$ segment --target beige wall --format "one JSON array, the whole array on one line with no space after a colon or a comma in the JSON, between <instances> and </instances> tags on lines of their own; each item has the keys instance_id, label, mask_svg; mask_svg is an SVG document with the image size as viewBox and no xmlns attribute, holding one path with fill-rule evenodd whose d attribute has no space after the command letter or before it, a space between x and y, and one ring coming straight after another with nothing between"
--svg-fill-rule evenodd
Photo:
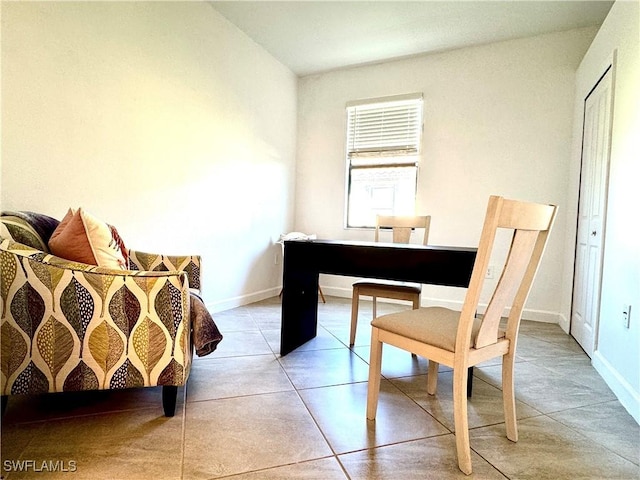
<instances>
[{"instance_id":1,"label":"beige wall","mask_svg":"<svg viewBox=\"0 0 640 480\"><path fill-rule=\"evenodd\" d=\"M611 61L615 50L614 97L607 216L604 243L604 257L601 300L597 345L593 357L593 364L631 414L640 422L640 217L638 213L640 198L640 35L639 27L640 11L638 1L617 1L614 5L577 70L574 122L574 140L570 170L571 215L577 216L578 190L581 155L580 147L584 100ZM623 306L632 304L630 328L624 328L622 317ZM568 248L575 240L575 227L568 232ZM566 312L570 312L570 292L564 296ZM565 291L571 291L571 277L565 280Z\"/></svg>"},{"instance_id":2,"label":"beige wall","mask_svg":"<svg viewBox=\"0 0 640 480\"><path fill-rule=\"evenodd\" d=\"M207 302L215 311L277 293L281 280L279 266L274 265L275 248L271 242L292 227L296 131L296 77L204 2L2 2L2 159L1 204L3 209L33 210L61 218L69 207L81 206L118 227L127 246L146 251L169 253L197 253L203 255L204 293Z\"/></svg>"},{"instance_id":3,"label":"beige wall","mask_svg":"<svg viewBox=\"0 0 640 480\"><path fill-rule=\"evenodd\" d=\"M372 231L344 229L345 139L345 103L352 100L415 92L423 92L425 110L424 149L420 165L418 185L418 213L432 215L430 244L476 246L488 198L490 194L560 205L560 213L525 313L525 318L559 322L567 328L567 320L561 311L561 281L563 277L563 259L569 254L564 243L565 228L576 220L567 216L569 166L570 162L575 70L598 29L588 28L497 43L305 77L299 81L297 167L295 228L327 238L373 239ZM427 285L422 303L458 306L462 300L464 291ZM320 280L326 292L347 296L351 294L351 279L325 276Z\"/></svg>"},{"instance_id":4,"label":"beige wall","mask_svg":"<svg viewBox=\"0 0 640 480\"><path fill-rule=\"evenodd\" d=\"M580 62L597 30L584 29L498 43L296 79L294 75L203 2L46 3L2 2L2 130L0 198L1 209L33 210L61 218L68 207L82 206L117 226L129 247L169 253L198 253L203 256L205 300L216 311L278 293L281 266L273 264L279 250L271 244L281 232L297 229L329 238L371 239L371 231L344 230L344 106L350 100L412 92L425 93L425 146L419 176L419 210L433 215L432 244L476 245L488 194L498 194L561 205L560 215L525 315L568 327L577 200L582 99L602 66L617 48L611 176L599 343L593 362L634 417L640 417L640 324L638 317L640 290L638 199L640 120L638 30L638 2L616 2L581 64ZM425 288L425 303L459 304L463 294L456 289ZM350 279L326 277L321 280L330 293L350 296ZM633 304L631 329L621 328L621 305Z\"/></svg>"}]
</instances>

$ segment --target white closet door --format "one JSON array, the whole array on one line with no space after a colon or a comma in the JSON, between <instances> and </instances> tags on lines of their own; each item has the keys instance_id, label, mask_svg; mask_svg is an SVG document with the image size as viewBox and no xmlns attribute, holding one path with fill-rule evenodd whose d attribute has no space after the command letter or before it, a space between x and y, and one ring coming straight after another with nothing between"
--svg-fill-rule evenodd
<instances>
[{"instance_id":1,"label":"white closet door","mask_svg":"<svg viewBox=\"0 0 640 480\"><path fill-rule=\"evenodd\" d=\"M611 137L612 101L612 68L609 68L586 99L583 129L582 159L578 223L571 323L571 334L590 357L597 346L597 338L601 284L602 262Z\"/></svg>"}]
</instances>

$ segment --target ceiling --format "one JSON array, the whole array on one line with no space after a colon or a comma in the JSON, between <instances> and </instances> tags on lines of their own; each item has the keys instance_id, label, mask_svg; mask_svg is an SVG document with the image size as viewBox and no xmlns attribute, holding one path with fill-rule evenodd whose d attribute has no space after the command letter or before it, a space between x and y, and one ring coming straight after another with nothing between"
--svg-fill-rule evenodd
<instances>
[{"instance_id":1,"label":"ceiling","mask_svg":"<svg viewBox=\"0 0 640 480\"><path fill-rule=\"evenodd\" d=\"M600 25L614 2L597 0L531 1L523 0L489 1L278 1L209 1L216 10L295 73L300 76L351 66L373 63L420 54L438 52L474 45L582 27Z\"/></svg>"}]
</instances>

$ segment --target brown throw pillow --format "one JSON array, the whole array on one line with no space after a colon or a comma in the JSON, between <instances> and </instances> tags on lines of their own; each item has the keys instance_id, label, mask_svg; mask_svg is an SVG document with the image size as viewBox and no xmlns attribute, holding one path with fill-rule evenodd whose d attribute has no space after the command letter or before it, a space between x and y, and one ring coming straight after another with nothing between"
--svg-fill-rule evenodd
<instances>
[{"instance_id":1,"label":"brown throw pillow","mask_svg":"<svg viewBox=\"0 0 640 480\"><path fill-rule=\"evenodd\" d=\"M81 208L77 210L70 209L52 235L48 243L50 251L55 255L68 260L105 267L125 269L127 265L125 257L126 250L115 228L101 221Z\"/></svg>"}]
</instances>

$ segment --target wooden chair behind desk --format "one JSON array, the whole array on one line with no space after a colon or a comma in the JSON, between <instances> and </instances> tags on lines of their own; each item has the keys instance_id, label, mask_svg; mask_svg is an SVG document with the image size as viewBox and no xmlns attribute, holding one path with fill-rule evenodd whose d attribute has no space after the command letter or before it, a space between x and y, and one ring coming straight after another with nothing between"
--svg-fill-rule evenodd
<instances>
[{"instance_id":1,"label":"wooden chair behind desk","mask_svg":"<svg viewBox=\"0 0 640 480\"><path fill-rule=\"evenodd\" d=\"M354 346L356 333L360 296L371 296L373 300L373 318L377 317L377 298L385 298L412 302L413 309L420 308L420 302L422 285L413 283L372 280L364 280L353 283L351 321L350 346ZM419 228L424 230L422 244L427 246L431 219L431 216L382 216L377 216L374 241L380 241L380 230L387 228L392 229L392 243L409 243L412 231Z\"/></svg>"}]
</instances>

